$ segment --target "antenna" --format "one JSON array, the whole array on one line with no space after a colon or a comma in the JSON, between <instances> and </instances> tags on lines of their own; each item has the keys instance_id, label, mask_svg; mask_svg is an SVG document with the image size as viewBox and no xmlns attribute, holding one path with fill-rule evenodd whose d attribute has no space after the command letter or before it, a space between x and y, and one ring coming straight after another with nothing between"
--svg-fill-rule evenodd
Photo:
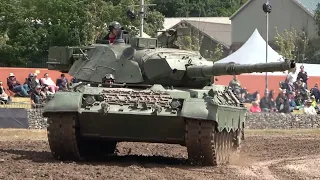
<instances>
[{"instance_id":1,"label":"antenna","mask_svg":"<svg viewBox=\"0 0 320 180\"><path fill-rule=\"evenodd\" d=\"M144 11L145 13L144 8L145 3L144 5L144 0L140 0L140 29L139 27L140 31L140 37L142 37L144 30Z\"/></svg>"},{"instance_id":2,"label":"antenna","mask_svg":"<svg viewBox=\"0 0 320 180\"><path fill-rule=\"evenodd\" d=\"M140 37L142 37L144 32L144 25L145 11L145 7L151 6L155 6L157 4L145 4L145 1L144 0L140 0L140 5L133 5L129 7L135 7L139 6L140 8L139 17L140 15L140 24L139 28L140 32ZM135 16L134 11L130 10L127 11L127 17L128 15L131 20L135 19Z\"/></svg>"}]
</instances>

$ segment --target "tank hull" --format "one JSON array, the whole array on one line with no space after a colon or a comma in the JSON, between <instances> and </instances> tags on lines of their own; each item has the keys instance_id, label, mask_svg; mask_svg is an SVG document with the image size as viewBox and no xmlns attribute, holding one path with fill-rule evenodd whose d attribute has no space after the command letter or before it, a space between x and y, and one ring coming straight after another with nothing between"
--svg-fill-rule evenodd
<instances>
[{"instance_id":1,"label":"tank hull","mask_svg":"<svg viewBox=\"0 0 320 180\"><path fill-rule=\"evenodd\" d=\"M118 88L107 88L87 87L81 92L57 92L54 98L47 103L44 110L44 116L48 118L48 138L51 151L55 159L72 161L87 160L93 157L100 159L115 153L117 143L121 141L178 144L187 147L188 158L192 164L205 165L216 165L228 163L232 155L238 154L243 137L246 108L238 106L236 100L232 98L229 89L223 86L210 86L203 89L167 90L155 85L149 89L139 90ZM212 97L219 95L218 100ZM94 104L92 100L94 96L96 100Z\"/></svg>"}]
</instances>

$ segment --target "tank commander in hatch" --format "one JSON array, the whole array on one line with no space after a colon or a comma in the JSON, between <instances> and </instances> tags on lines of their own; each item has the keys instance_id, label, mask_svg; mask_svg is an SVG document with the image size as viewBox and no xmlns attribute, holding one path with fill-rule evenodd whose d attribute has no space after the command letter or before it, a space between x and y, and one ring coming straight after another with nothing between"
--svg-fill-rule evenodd
<instances>
[{"instance_id":1,"label":"tank commander in hatch","mask_svg":"<svg viewBox=\"0 0 320 180\"><path fill-rule=\"evenodd\" d=\"M119 22L115 21L114 21L110 23L108 28L109 30L108 34L102 39L105 40L109 40L110 43L115 43L113 42L117 39L120 39L122 28Z\"/></svg>"},{"instance_id":2,"label":"tank commander in hatch","mask_svg":"<svg viewBox=\"0 0 320 180\"><path fill-rule=\"evenodd\" d=\"M103 76L102 82L104 86L113 87L111 86L115 83L115 79L113 75L111 74L106 74L104 78Z\"/></svg>"}]
</instances>

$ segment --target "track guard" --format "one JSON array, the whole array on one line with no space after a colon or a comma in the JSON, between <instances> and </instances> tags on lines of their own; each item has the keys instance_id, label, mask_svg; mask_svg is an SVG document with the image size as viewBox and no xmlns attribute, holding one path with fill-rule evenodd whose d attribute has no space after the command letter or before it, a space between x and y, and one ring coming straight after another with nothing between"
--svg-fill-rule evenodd
<instances>
[{"instance_id":1,"label":"track guard","mask_svg":"<svg viewBox=\"0 0 320 180\"><path fill-rule=\"evenodd\" d=\"M51 99L44 107L43 117L48 117L48 113L51 113L56 112L54 113L61 112L79 112L81 106L82 100L82 93L76 92L56 92L54 95L53 99Z\"/></svg>"},{"instance_id":2,"label":"track guard","mask_svg":"<svg viewBox=\"0 0 320 180\"><path fill-rule=\"evenodd\" d=\"M183 104L183 107L181 112L181 116L185 118L204 120L207 120L216 121L218 125L217 128L219 132L223 131L225 128L229 133L231 130L235 131L238 129L244 120L245 116L246 109L241 107L234 107L219 105L214 105L201 98L189 98L191 99L186 99Z\"/></svg>"}]
</instances>

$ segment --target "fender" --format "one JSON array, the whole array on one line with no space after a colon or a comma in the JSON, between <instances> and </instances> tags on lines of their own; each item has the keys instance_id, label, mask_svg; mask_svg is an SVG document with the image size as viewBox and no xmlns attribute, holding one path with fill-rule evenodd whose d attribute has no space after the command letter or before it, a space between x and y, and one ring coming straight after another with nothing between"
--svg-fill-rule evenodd
<instances>
[{"instance_id":1,"label":"fender","mask_svg":"<svg viewBox=\"0 0 320 180\"><path fill-rule=\"evenodd\" d=\"M232 130L234 131L238 129L239 126L244 122L247 109L242 107L233 107L221 105L218 105L212 104L210 100L208 100L200 98L189 98L184 101L181 113L181 117L196 119L209 120L217 122L218 126L218 131L223 131L221 130L226 129L229 133L231 129ZM236 119L234 118L237 117Z\"/></svg>"},{"instance_id":2,"label":"fender","mask_svg":"<svg viewBox=\"0 0 320 180\"><path fill-rule=\"evenodd\" d=\"M48 113L57 112L80 112L80 109L82 101L82 93L78 92L61 92L59 91L55 93L53 98L47 102L45 106L44 107L43 116L46 117L47 117Z\"/></svg>"}]
</instances>

